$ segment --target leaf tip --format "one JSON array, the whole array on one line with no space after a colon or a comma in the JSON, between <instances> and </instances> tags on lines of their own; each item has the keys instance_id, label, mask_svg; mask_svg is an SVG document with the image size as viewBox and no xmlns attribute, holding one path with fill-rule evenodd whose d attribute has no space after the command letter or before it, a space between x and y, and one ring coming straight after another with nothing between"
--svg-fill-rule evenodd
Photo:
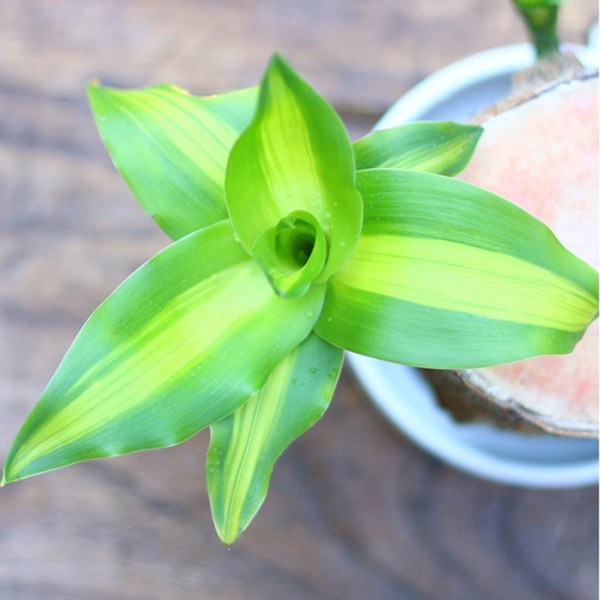
<instances>
[{"instance_id":1,"label":"leaf tip","mask_svg":"<svg viewBox=\"0 0 600 600\"><path fill-rule=\"evenodd\" d=\"M280 53L276 51L273 54L268 64L266 73L274 71L278 72L281 76L292 75L298 78L298 75L290 64Z\"/></svg>"},{"instance_id":2,"label":"leaf tip","mask_svg":"<svg viewBox=\"0 0 600 600\"><path fill-rule=\"evenodd\" d=\"M217 534L220 540L223 544L229 548L235 543L241 534L240 530L232 527L228 527L227 524L221 523L217 523L213 517L213 523Z\"/></svg>"},{"instance_id":3,"label":"leaf tip","mask_svg":"<svg viewBox=\"0 0 600 600\"><path fill-rule=\"evenodd\" d=\"M91 95L97 92L103 87L99 79L93 79L87 84L86 88L88 95Z\"/></svg>"},{"instance_id":4,"label":"leaf tip","mask_svg":"<svg viewBox=\"0 0 600 600\"><path fill-rule=\"evenodd\" d=\"M21 480L23 477L20 475L18 469L15 473L14 465L13 456L11 452L5 461L2 472L2 475L0 479L0 488L4 487L8 484Z\"/></svg>"},{"instance_id":5,"label":"leaf tip","mask_svg":"<svg viewBox=\"0 0 600 600\"><path fill-rule=\"evenodd\" d=\"M272 55L269 62L269 66L272 65L287 65L287 64L281 53L279 51L275 51Z\"/></svg>"},{"instance_id":6,"label":"leaf tip","mask_svg":"<svg viewBox=\"0 0 600 600\"><path fill-rule=\"evenodd\" d=\"M94 79L87 84L86 89L88 100L92 108L92 112L95 114L100 104L106 96L105 92L107 89L98 79Z\"/></svg>"}]
</instances>

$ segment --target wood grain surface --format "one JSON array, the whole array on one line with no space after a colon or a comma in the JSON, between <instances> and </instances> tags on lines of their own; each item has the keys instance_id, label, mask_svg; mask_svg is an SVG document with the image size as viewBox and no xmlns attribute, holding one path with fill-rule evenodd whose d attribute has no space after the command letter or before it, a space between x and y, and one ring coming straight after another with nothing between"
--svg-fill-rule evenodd
<instances>
[{"instance_id":1,"label":"wood grain surface","mask_svg":"<svg viewBox=\"0 0 600 600\"><path fill-rule=\"evenodd\" d=\"M589 600L598 596L598 492L593 488L559 491L531 491L487 483L451 469L416 448L377 414L349 371L345 371L330 410L318 425L289 449L276 468L267 502L249 530L232 549L221 545L212 529L203 471L208 439L206 432L175 448L84 464L9 486L0 491L0 599L5 600L242 600L545 599ZM112 85L137 86L168 80L201 93L255 84L271 52L278 48L342 112L354 137L367 131L384 109L419 79L454 59L499 44L522 41L524 35L507 0L452 0L421 2L342 0L155 0L0 0L0 458L5 455L11 440L86 317L123 278L169 241L140 210L112 167L94 129L85 98L85 83L96 78ZM578 42L598 12L594 0L574 0L566 5L563 26L565 37Z\"/></svg>"}]
</instances>

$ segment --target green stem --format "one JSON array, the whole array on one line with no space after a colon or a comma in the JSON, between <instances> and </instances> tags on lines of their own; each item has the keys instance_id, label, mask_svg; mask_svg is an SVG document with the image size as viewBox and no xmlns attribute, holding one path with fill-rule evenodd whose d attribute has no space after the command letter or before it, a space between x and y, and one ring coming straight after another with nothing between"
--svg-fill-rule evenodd
<instances>
[{"instance_id":1,"label":"green stem","mask_svg":"<svg viewBox=\"0 0 600 600\"><path fill-rule=\"evenodd\" d=\"M557 33L557 23L559 7L556 3L546 2L535 2L524 0L512 0L523 19L525 23L531 40L534 45L538 58L546 58L559 49L559 41Z\"/></svg>"}]
</instances>

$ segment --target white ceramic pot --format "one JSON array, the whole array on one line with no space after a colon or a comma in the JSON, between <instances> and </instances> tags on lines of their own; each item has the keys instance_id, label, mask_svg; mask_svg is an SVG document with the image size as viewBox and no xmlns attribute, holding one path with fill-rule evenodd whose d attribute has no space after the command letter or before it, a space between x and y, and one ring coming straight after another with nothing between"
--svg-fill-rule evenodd
<instances>
[{"instance_id":1,"label":"white ceramic pot","mask_svg":"<svg viewBox=\"0 0 600 600\"><path fill-rule=\"evenodd\" d=\"M444 461L469 473L498 482L533 488L557 488L590 485L598 482L598 441L588 439L574 439L545 435L526 435L497 429L485 424L458 424L438 406L433 391L418 370L349 353L348 359L358 378L377 406L398 428L423 448ZM511 75L532 65L534 57L531 47L527 44L497 48L471 56L452 64L424 80L394 104L377 125L377 130L416 120L450 120L467 123L479 111L494 104L499 99L507 95L511 84ZM586 47L573 47L585 66L597 66L597 53Z\"/></svg>"}]
</instances>

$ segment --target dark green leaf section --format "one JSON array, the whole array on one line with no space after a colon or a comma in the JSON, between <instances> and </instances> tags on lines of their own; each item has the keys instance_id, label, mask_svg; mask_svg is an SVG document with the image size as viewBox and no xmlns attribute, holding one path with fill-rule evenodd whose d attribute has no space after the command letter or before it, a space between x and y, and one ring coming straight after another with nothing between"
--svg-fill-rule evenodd
<instances>
[{"instance_id":1,"label":"dark green leaf section","mask_svg":"<svg viewBox=\"0 0 600 600\"><path fill-rule=\"evenodd\" d=\"M553 53L559 50L560 43L557 32L557 25L560 6L564 0L512 0L525 25L531 41L535 47L538 58L543 59L550 57Z\"/></svg>"},{"instance_id":2,"label":"dark green leaf section","mask_svg":"<svg viewBox=\"0 0 600 600\"><path fill-rule=\"evenodd\" d=\"M230 223L224 222L194 233L169 246L130 276L91 316L70 348L43 395L18 434L5 464L5 481L12 481L84 460L173 445L232 412L262 387L273 368L310 333L321 306L324 291L316 286L301 298L284 300L276 295L263 273L234 239Z\"/></svg>"},{"instance_id":3,"label":"dark green leaf section","mask_svg":"<svg viewBox=\"0 0 600 600\"><path fill-rule=\"evenodd\" d=\"M575 332L564 332L549 328L532 327L524 324L490 319L468 312L445 310L369 292L333 280L328 287L324 309L315 330L318 334L350 351L394 362L423 368L464 369L520 360L539 355L569 353L583 334Z\"/></svg>"},{"instance_id":4,"label":"dark green leaf section","mask_svg":"<svg viewBox=\"0 0 600 600\"><path fill-rule=\"evenodd\" d=\"M318 223L327 241L328 250L326 263L315 281L321 283L347 260L359 237L362 218L362 206L360 196L355 188L355 172L352 148L344 127L334 110L280 58L276 56L271 61L261 85L257 112L251 124L234 145L227 165L226 182L226 198L229 214L241 242L251 254L258 239L291 215L301 211L311 214ZM272 265L265 265L267 271Z\"/></svg>"},{"instance_id":5,"label":"dark green leaf section","mask_svg":"<svg viewBox=\"0 0 600 600\"><path fill-rule=\"evenodd\" d=\"M165 85L136 90L118 90L93 84L88 89L90 101L100 134L115 165L144 209L168 235L176 239L228 217L224 200L224 177L229 152L239 134L249 123L255 107L257 92L255 88L215 96L195 97L175 86Z\"/></svg>"},{"instance_id":6,"label":"dark green leaf section","mask_svg":"<svg viewBox=\"0 0 600 600\"><path fill-rule=\"evenodd\" d=\"M353 143L357 169L384 168L394 168L429 172L445 175L455 175L467 166L482 132L482 127L446 122L415 122L388 129L376 131Z\"/></svg>"},{"instance_id":7,"label":"dark green leaf section","mask_svg":"<svg viewBox=\"0 0 600 600\"><path fill-rule=\"evenodd\" d=\"M538 355L570 352L598 311L598 273L564 249L542 223L499 197L459 181L431 174L381 169L359 172L358 184L365 203L365 220L362 235L353 257L328 282L324 307L314 330L330 343L359 353L416 366L436 368L468 368L514 361Z\"/></svg>"},{"instance_id":8,"label":"dark green leaf section","mask_svg":"<svg viewBox=\"0 0 600 600\"><path fill-rule=\"evenodd\" d=\"M272 373L263 388L233 414L211 426L211 440L207 463L207 484L215 526L224 543L232 543L248 525L259 509L266 495L273 466L280 455L292 442L314 424L326 410L336 385L343 358L343 351L330 345L313 334L282 360Z\"/></svg>"}]
</instances>

